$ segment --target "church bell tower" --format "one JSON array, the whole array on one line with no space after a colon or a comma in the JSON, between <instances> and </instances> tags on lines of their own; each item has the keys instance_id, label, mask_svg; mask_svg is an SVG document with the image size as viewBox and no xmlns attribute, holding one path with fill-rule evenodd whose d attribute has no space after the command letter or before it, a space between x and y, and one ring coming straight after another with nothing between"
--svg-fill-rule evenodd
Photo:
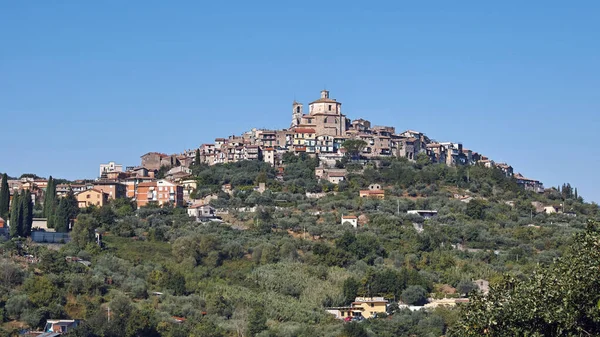
<instances>
[{"instance_id":1,"label":"church bell tower","mask_svg":"<svg viewBox=\"0 0 600 337\"><path fill-rule=\"evenodd\" d=\"M293 104L292 119L291 127L293 128L297 126L301 123L301 119L303 114L303 104L299 103L294 100Z\"/></svg>"}]
</instances>

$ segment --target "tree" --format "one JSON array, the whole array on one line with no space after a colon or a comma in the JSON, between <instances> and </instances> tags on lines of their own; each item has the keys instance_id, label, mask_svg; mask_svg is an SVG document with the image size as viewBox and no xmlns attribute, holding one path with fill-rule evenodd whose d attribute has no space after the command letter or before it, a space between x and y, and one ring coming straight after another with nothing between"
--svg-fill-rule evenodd
<instances>
[{"instance_id":1,"label":"tree","mask_svg":"<svg viewBox=\"0 0 600 337\"><path fill-rule=\"evenodd\" d=\"M195 154L194 164L195 166L199 166L201 162L200 154L200 150L198 149L196 149Z\"/></svg>"},{"instance_id":2,"label":"tree","mask_svg":"<svg viewBox=\"0 0 600 337\"><path fill-rule=\"evenodd\" d=\"M421 168L431 164L431 160L429 156L425 153L423 152L421 152L416 155L415 159L417 166L417 167Z\"/></svg>"},{"instance_id":3,"label":"tree","mask_svg":"<svg viewBox=\"0 0 600 337\"><path fill-rule=\"evenodd\" d=\"M21 204L22 210L22 216L20 224L20 234L25 237L30 235L33 221L33 207L34 207L31 196L31 192L28 190L23 192L23 197L19 199Z\"/></svg>"},{"instance_id":4,"label":"tree","mask_svg":"<svg viewBox=\"0 0 600 337\"><path fill-rule=\"evenodd\" d=\"M10 225L10 236L15 237L20 236L21 227L20 227L22 215L22 205L19 201L19 193L15 190L11 204Z\"/></svg>"},{"instance_id":5,"label":"tree","mask_svg":"<svg viewBox=\"0 0 600 337\"><path fill-rule=\"evenodd\" d=\"M57 232L68 232L69 226L70 207L67 198L61 198L61 199L54 215L54 227Z\"/></svg>"},{"instance_id":6,"label":"tree","mask_svg":"<svg viewBox=\"0 0 600 337\"><path fill-rule=\"evenodd\" d=\"M363 326L359 323L355 322L351 322L351 323L344 325L343 331L341 335L343 337L368 337L368 334Z\"/></svg>"},{"instance_id":7,"label":"tree","mask_svg":"<svg viewBox=\"0 0 600 337\"><path fill-rule=\"evenodd\" d=\"M7 219L8 217L9 208L10 200L10 193L8 183L8 177L6 173L5 172L2 176L2 181L0 187L0 217Z\"/></svg>"},{"instance_id":8,"label":"tree","mask_svg":"<svg viewBox=\"0 0 600 337\"><path fill-rule=\"evenodd\" d=\"M358 159L360 155L360 154L367 145L368 144L364 141L359 139L350 139L345 141L342 145L342 147L346 149L347 153L351 156L352 159Z\"/></svg>"},{"instance_id":9,"label":"tree","mask_svg":"<svg viewBox=\"0 0 600 337\"><path fill-rule=\"evenodd\" d=\"M207 319L203 319L194 328L191 332L190 336L218 337L224 337L224 331L217 325L211 320Z\"/></svg>"},{"instance_id":10,"label":"tree","mask_svg":"<svg viewBox=\"0 0 600 337\"><path fill-rule=\"evenodd\" d=\"M249 316L248 321L248 332L250 336L254 336L263 331L267 329L266 322L266 318L264 312L262 308L257 308L252 310Z\"/></svg>"},{"instance_id":11,"label":"tree","mask_svg":"<svg viewBox=\"0 0 600 337\"><path fill-rule=\"evenodd\" d=\"M412 305L421 305L425 304L427 297L427 292L422 286L416 285L412 285L414 286L410 286L402 292L401 297L402 301L407 304Z\"/></svg>"},{"instance_id":12,"label":"tree","mask_svg":"<svg viewBox=\"0 0 600 337\"><path fill-rule=\"evenodd\" d=\"M564 255L553 264L547 267L539 267L528 279L520 280L507 275L497 286L491 288L487 297L476 292L470 299L470 303L462 309L461 317L448 336L466 337L487 335L501 337L512 336L600 336L600 309L598 304L600 300L600 231L597 222L589 221L586 230L582 233L576 234L572 245Z\"/></svg>"},{"instance_id":13,"label":"tree","mask_svg":"<svg viewBox=\"0 0 600 337\"><path fill-rule=\"evenodd\" d=\"M349 277L344 281L343 286L343 293L346 304L351 302L354 301L360 287L360 282L352 277Z\"/></svg>"},{"instance_id":14,"label":"tree","mask_svg":"<svg viewBox=\"0 0 600 337\"><path fill-rule=\"evenodd\" d=\"M459 294L468 294L477 289L477 287L472 281L468 280L462 280L457 284L456 288Z\"/></svg>"},{"instance_id":15,"label":"tree","mask_svg":"<svg viewBox=\"0 0 600 337\"><path fill-rule=\"evenodd\" d=\"M157 324L154 310L146 307L141 309L133 309L131 313L127 319L127 326L125 332L125 336L130 337L144 337L161 336L156 330L156 324Z\"/></svg>"},{"instance_id":16,"label":"tree","mask_svg":"<svg viewBox=\"0 0 600 337\"><path fill-rule=\"evenodd\" d=\"M73 241L80 249L84 249L89 242L93 242L94 238L94 231L99 225L95 218L88 214L81 214L77 216L77 217L72 230L71 237Z\"/></svg>"},{"instance_id":17,"label":"tree","mask_svg":"<svg viewBox=\"0 0 600 337\"><path fill-rule=\"evenodd\" d=\"M466 214L470 217L474 219L478 219L483 220L485 215L485 210L487 206L487 203L483 200L478 199L474 199L467 203Z\"/></svg>"},{"instance_id":18,"label":"tree","mask_svg":"<svg viewBox=\"0 0 600 337\"><path fill-rule=\"evenodd\" d=\"M36 307L45 307L50 305L51 303L59 298L59 289L52 283L48 277L44 276L35 276L35 277L27 279L23 285L23 287L28 296L29 301Z\"/></svg>"},{"instance_id":19,"label":"tree","mask_svg":"<svg viewBox=\"0 0 600 337\"><path fill-rule=\"evenodd\" d=\"M48 182L45 195L44 202L43 215L47 220L47 226L50 228L54 228L54 214L56 206L56 184L52 176L50 176Z\"/></svg>"},{"instance_id":20,"label":"tree","mask_svg":"<svg viewBox=\"0 0 600 337\"><path fill-rule=\"evenodd\" d=\"M69 190L65 198L67 203L68 209L69 219L75 219L77 216L79 212L79 208L77 199L71 187L69 187Z\"/></svg>"}]
</instances>

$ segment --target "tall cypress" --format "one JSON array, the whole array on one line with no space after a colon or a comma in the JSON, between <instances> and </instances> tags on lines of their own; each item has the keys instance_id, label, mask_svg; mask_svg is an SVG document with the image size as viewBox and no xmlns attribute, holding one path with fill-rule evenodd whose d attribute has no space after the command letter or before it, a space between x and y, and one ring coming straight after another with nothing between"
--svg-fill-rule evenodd
<instances>
[{"instance_id":1,"label":"tall cypress","mask_svg":"<svg viewBox=\"0 0 600 337\"><path fill-rule=\"evenodd\" d=\"M54 216L56 208L56 183L51 175L49 178L45 196L43 213L47 220L47 225L50 229L54 227Z\"/></svg>"},{"instance_id":2,"label":"tall cypress","mask_svg":"<svg viewBox=\"0 0 600 337\"><path fill-rule=\"evenodd\" d=\"M70 187L69 191L66 196L65 196L68 207L69 220L74 219L76 218L79 213L79 211L78 202L72 189Z\"/></svg>"},{"instance_id":3,"label":"tall cypress","mask_svg":"<svg viewBox=\"0 0 600 337\"><path fill-rule=\"evenodd\" d=\"M20 200L22 205L23 211L20 234L25 237L29 236L31 233L32 224L33 220L33 207L34 207L31 196L31 192L28 190L24 192L24 196Z\"/></svg>"},{"instance_id":4,"label":"tall cypress","mask_svg":"<svg viewBox=\"0 0 600 337\"><path fill-rule=\"evenodd\" d=\"M2 176L2 182L0 186L0 217L7 219L9 214L10 194L8 183L8 177L6 173L5 172Z\"/></svg>"},{"instance_id":5,"label":"tall cypress","mask_svg":"<svg viewBox=\"0 0 600 337\"><path fill-rule=\"evenodd\" d=\"M68 232L69 212L69 204L67 198L62 197L60 201L55 213L53 221L56 232Z\"/></svg>"},{"instance_id":6,"label":"tall cypress","mask_svg":"<svg viewBox=\"0 0 600 337\"><path fill-rule=\"evenodd\" d=\"M194 165L199 166L200 164L200 152L198 148L195 153L195 156Z\"/></svg>"},{"instance_id":7,"label":"tall cypress","mask_svg":"<svg viewBox=\"0 0 600 337\"><path fill-rule=\"evenodd\" d=\"M19 193L15 190L11 204L10 219L10 237L16 237L20 235L20 228L21 230L20 224L21 222L20 217L21 219L20 212L22 215L22 209L21 204L19 200Z\"/></svg>"}]
</instances>

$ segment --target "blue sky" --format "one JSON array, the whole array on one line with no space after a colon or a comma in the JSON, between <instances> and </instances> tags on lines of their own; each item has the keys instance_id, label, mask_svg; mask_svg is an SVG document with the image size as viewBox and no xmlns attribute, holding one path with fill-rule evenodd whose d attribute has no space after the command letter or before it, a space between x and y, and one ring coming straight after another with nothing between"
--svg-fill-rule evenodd
<instances>
[{"instance_id":1,"label":"blue sky","mask_svg":"<svg viewBox=\"0 0 600 337\"><path fill-rule=\"evenodd\" d=\"M516 1L489 2L479 1L374 1L305 1L288 4L284 1L0 1L0 132L5 143L0 148L0 170L16 176L26 172L70 178L95 178L99 163L113 161L127 165L138 165L142 154L150 151L177 152L254 127L281 128L289 126L293 98L308 104L325 86L350 118L367 118L375 124L418 130L439 141L459 141L471 149L512 165L515 171L543 181L547 187L569 182L588 200L600 201L600 182L596 174L600 156L598 147L600 70L600 2Z\"/></svg>"}]
</instances>

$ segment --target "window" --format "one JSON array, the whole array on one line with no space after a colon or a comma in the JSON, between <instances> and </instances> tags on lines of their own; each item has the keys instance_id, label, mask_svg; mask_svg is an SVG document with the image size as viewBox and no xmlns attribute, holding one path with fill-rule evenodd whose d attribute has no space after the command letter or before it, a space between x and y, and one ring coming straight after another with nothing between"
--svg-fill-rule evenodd
<instances>
[{"instance_id":1,"label":"window","mask_svg":"<svg viewBox=\"0 0 600 337\"><path fill-rule=\"evenodd\" d=\"M328 110L331 111L332 109L332 105L328 105Z\"/></svg>"},{"instance_id":2,"label":"window","mask_svg":"<svg viewBox=\"0 0 600 337\"><path fill-rule=\"evenodd\" d=\"M89 193L86 197L87 199L91 199L89 198L91 197Z\"/></svg>"},{"instance_id":3,"label":"window","mask_svg":"<svg viewBox=\"0 0 600 337\"><path fill-rule=\"evenodd\" d=\"M297 106L296 111L298 113L300 113L300 106Z\"/></svg>"}]
</instances>

